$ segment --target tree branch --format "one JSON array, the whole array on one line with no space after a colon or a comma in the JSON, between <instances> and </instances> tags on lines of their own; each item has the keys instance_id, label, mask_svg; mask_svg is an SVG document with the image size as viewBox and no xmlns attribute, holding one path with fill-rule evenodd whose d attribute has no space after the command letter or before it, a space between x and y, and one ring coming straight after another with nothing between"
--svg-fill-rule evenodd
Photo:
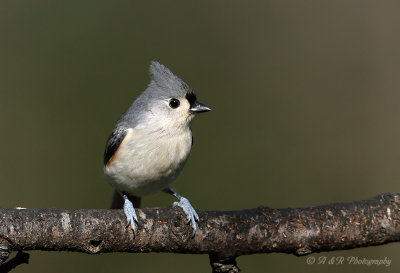
<instances>
[{"instance_id":1,"label":"tree branch","mask_svg":"<svg viewBox=\"0 0 400 273\"><path fill-rule=\"evenodd\" d=\"M214 272L238 272L234 258L241 255L276 252L291 253L297 255L304 255L315 252L348 249L383 244L400 240L400 195L387 193L367 200L345 203L338 203L316 207L275 209L264 207L247 210L222 212L214 211L199 211L200 220L199 229L193 239L191 235L191 227L187 225L185 216L180 208L148 208L136 210L139 218L138 231L135 237L130 228L126 228L126 220L122 210L73 210L49 209L0 209L0 243L7 246L7 251L26 250L71 251L90 253L119 252L166 252L200 254L209 254Z\"/></svg>"}]
</instances>

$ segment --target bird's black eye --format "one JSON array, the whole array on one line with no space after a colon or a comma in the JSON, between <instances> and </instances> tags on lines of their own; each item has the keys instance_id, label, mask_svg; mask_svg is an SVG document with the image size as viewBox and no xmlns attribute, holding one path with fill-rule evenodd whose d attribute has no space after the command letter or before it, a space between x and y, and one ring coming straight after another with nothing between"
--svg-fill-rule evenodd
<instances>
[{"instance_id":1,"label":"bird's black eye","mask_svg":"<svg viewBox=\"0 0 400 273\"><path fill-rule=\"evenodd\" d=\"M178 107L179 107L180 103L180 101L178 99L172 98L169 102L170 107L174 109Z\"/></svg>"}]
</instances>

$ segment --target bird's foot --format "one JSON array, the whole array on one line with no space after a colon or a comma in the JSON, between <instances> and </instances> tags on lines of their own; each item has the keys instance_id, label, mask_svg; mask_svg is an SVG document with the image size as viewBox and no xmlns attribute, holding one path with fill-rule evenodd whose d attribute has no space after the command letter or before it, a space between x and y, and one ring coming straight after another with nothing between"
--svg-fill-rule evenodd
<instances>
[{"instance_id":1,"label":"bird's foot","mask_svg":"<svg viewBox=\"0 0 400 273\"><path fill-rule=\"evenodd\" d=\"M174 201L173 206L177 206L181 207L184 211L187 217L187 223L191 223L192 229L193 227L193 232L192 236L194 236L197 230L197 222L199 221L199 217L195 210L190 203L189 200L183 197L179 197L179 202L175 202Z\"/></svg>"},{"instance_id":2,"label":"bird's foot","mask_svg":"<svg viewBox=\"0 0 400 273\"><path fill-rule=\"evenodd\" d=\"M123 207L125 215L127 219L127 227L130 223L132 229L135 234L136 232L136 228L135 221L138 222L138 219L134 208L132 203L128 198L124 198L124 203Z\"/></svg>"}]
</instances>

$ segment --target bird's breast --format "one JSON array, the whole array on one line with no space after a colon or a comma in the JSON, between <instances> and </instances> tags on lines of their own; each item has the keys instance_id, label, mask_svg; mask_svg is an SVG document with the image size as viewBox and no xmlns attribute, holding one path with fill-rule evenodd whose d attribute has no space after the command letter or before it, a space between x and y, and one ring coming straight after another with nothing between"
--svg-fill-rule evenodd
<instances>
[{"instance_id":1,"label":"bird's breast","mask_svg":"<svg viewBox=\"0 0 400 273\"><path fill-rule=\"evenodd\" d=\"M166 132L151 133L139 130L132 129L121 144L112 163L105 167L105 173L110 183L118 189L141 196L157 192L167 187L179 176L190 153L191 148L192 136L189 128L186 130L178 130L170 133Z\"/></svg>"}]
</instances>

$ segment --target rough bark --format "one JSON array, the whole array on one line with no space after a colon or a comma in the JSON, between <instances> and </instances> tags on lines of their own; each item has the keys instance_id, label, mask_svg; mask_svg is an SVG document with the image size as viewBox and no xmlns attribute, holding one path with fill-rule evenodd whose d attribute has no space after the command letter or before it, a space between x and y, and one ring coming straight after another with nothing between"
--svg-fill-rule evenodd
<instances>
[{"instance_id":1,"label":"rough bark","mask_svg":"<svg viewBox=\"0 0 400 273\"><path fill-rule=\"evenodd\" d=\"M53 209L0 209L0 241L3 251L0 257L8 257L3 253L20 250L75 251L88 253L121 252L166 252L200 254L209 254L214 272L238 272L234 258L241 255L260 253L280 252L304 255L314 252L327 251L379 245L400 240L400 216L399 211L400 195L386 193L367 200L344 203L338 203L314 207L273 209L266 207L237 211L197 211L200 217L199 228L195 236L191 237L192 232L190 226L185 223L185 218L180 208L152 208L136 209L139 218L138 232L135 236L127 226L123 210L71 210Z\"/></svg>"}]
</instances>

